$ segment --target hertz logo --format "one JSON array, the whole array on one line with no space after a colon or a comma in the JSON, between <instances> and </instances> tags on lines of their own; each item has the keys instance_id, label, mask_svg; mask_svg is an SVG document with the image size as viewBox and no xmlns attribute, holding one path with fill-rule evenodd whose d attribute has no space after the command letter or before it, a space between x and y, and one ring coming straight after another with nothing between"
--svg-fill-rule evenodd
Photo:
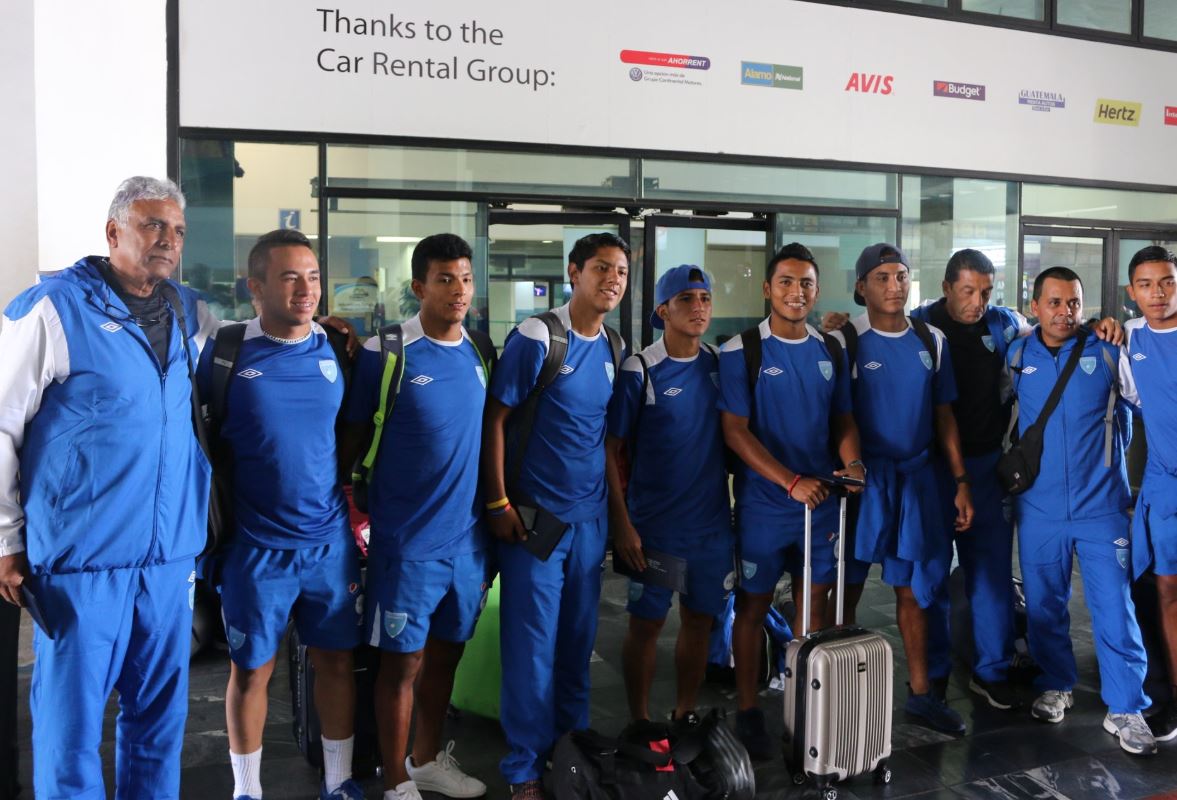
<instances>
[{"instance_id":1,"label":"hertz logo","mask_svg":"<svg viewBox=\"0 0 1177 800\"><path fill-rule=\"evenodd\" d=\"M1142 104L1137 102L1103 99L1096 100L1094 123L1138 127L1141 114Z\"/></svg>"}]
</instances>

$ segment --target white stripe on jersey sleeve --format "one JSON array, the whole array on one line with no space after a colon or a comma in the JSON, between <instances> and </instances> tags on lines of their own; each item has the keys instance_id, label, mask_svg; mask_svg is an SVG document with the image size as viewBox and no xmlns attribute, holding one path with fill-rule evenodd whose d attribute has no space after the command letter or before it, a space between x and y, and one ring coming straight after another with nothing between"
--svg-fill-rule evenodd
<instances>
[{"instance_id":1,"label":"white stripe on jersey sleeve","mask_svg":"<svg viewBox=\"0 0 1177 800\"><path fill-rule=\"evenodd\" d=\"M60 318L50 297L44 297L31 308L28 313L16 320L5 317L0 328L0 351L6 355L0 360L0 557L24 551L25 547L22 533L24 518L18 492L19 454L26 426L39 410L45 388L53 381L62 382L69 377L69 350Z\"/></svg>"}]
</instances>

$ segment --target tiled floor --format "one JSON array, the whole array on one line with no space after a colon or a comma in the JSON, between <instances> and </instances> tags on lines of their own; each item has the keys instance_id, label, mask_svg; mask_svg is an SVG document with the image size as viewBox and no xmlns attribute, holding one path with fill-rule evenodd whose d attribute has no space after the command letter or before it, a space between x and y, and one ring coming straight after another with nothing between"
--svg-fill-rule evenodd
<instances>
[{"instance_id":1,"label":"tiled floor","mask_svg":"<svg viewBox=\"0 0 1177 800\"><path fill-rule=\"evenodd\" d=\"M893 737L892 784L875 786L868 777L839 785L839 798L902 798L941 800L950 798L1059 800L1089 798L1133 799L1177 796L1177 742L1162 746L1159 755L1145 760L1124 755L1100 726L1105 710L1100 701L1089 619L1083 605L1079 576L1072 605L1073 633L1081 678L1075 692L1075 707L1060 726L1037 723L1024 712L998 712L976 703L966 690L968 671L958 665L947 691L950 704L964 715L969 729L966 737L945 736L909 722L897 709ZM224 653L204 653L192 664L190 709L183 759L182 797L194 800L229 798L232 786L223 713L224 688L228 670ZM624 581L606 571L595 659L592 665L594 727L615 734L626 722L620 663L620 644L626 626ZM291 737L291 704L283 657L271 686L262 775L266 799L314 797L317 776L296 750ZM488 782L491 798L506 798L506 788L495 766L506 749L498 723L468 715L450 720L448 734L458 741L455 753L466 770ZM860 606L859 622L890 638L896 654L896 707L902 708L905 671L891 591L872 577ZM757 765L758 798L816 798L813 788L794 788L780 761ZM673 614L660 642L659 678L653 689L653 710L666 711L673 701L673 678L670 670L675 626ZM731 689L710 685L705 688L704 706L733 707ZM27 618L22 630L21 692L26 692L31 673ZM765 691L761 703L779 733L781 694ZM22 694L24 745L21 768L23 784L29 787L28 717ZM117 708L113 700L108 709L108 742L102 751L111 764L113 721ZM365 782L369 798L380 798L379 779ZM960 644L968 641L967 630L954 634Z\"/></svg>"}]
</instances>

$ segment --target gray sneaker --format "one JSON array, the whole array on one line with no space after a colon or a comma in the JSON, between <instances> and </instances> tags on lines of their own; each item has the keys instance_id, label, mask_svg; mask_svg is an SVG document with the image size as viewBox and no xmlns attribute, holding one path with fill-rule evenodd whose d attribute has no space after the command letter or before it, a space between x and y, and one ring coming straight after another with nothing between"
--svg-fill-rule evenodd
<instances>
[{"instance_id":1,"label":"gray sneaker","mask_svg":"<svg viewBox=\"0 0 1177 800\"><path fill-rule=\"evenodd\" d=\"M1103 727L1105 731L1118 737L1121 749L1131 754L1138 755L1149 755L1157 753L1157 746L1156 741L1141 713L1123 714L1116 714L1108 713L1103 722Z\"/></svg>"},{"instance_id":2,"label":"gray sneaker","mask_svg":"<svg viewBox=\"0 0 1177 800\"><path fill-rule=\"evenodd\" d=\"M1033 703L1031 709L1031 714L1034 718L1051 723L1058 723L1062 721L1066 710L1073 706L1073 696L1071 691L1047 690L1040 695Z\"/></svg>"}]
</instances>

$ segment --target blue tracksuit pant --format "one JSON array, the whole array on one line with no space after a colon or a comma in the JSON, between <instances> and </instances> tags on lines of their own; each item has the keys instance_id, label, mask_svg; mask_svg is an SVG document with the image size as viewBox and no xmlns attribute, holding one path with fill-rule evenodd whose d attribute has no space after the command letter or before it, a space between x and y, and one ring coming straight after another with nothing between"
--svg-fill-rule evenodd
<instances>
[{"instance_id":1,"label":"blue tracksuit pant","mask_svg":"<svg viewBox=\"0 0 1177 800\"><path fill-rule=\"evenodd\" d=\"M957 555L964 574L966 595L969 601L974 643L973 673L986 682L1005 681L1014 650L1014 627L1012 573L1012 525L1006 516L1006 497L998 483L995 470L1000 453L995 452L984 456L965 458L965 464L972 481L970 488L975 511L973 523L969 530L954 534ZM946 579L928 610L928 661L930 678L947 677L952 668L949 591ZM955 485L948 471L939 470L947 530L953 532Z\"/></svg>"},{"instance_id":2,"label":"blue tracksuit pant","mask_svg":"<svg viewBox=\"0 0 1177 800\"><path fill-rule=\"evenodd\" d=\"M541 561L517 544L499 543L501 638L503 677L501 700L501 721L510 750L499 766L505 778L511 785L540 777L555 741L566 731L589 726L589 663L595 640L607 528L605 516L571 525L547 561Z\"/></svg>"},{"instance_id":3,"label":"blue tracksuit pant","mask_svg":"<svg viewBox=\"0 0 1177 800\"><path fill-rule=\"evenodd\" d=\"M1091 618L1101 682L1101 697L1112 713L1140 712L1151 705L1142 688L1146 670L1146 658L1130 592L1127 514L1119 513L1087 520L1039 519L1023 514L1019 521L1019 552L1027 607L1029 648L1043 673L1036 681L1036 690L1071 690L1078 677L1071 641L1068 602L1070 598L1073 555L1078 555L1086 602Z\"/></svg>"},{"instance_id":4,"label":"blue tracksuit pant","mask_svg":"<svg viewBox=\"0 0 1177 800\"><path fill-rule=\"evenodd\" d=\"M161 800L180 797L180 756L188 707L188 671L194 579L193 559L150 567L36 576L29 583L56 638L51 640L38 629L34 638L35 662L30 694L33 725L33 775L35 794L40 800L94 800L106 798L100 754L104 711L113 688L119 692L115 755L116 797L120 800Z\"/></svg>"}]
</instances>

